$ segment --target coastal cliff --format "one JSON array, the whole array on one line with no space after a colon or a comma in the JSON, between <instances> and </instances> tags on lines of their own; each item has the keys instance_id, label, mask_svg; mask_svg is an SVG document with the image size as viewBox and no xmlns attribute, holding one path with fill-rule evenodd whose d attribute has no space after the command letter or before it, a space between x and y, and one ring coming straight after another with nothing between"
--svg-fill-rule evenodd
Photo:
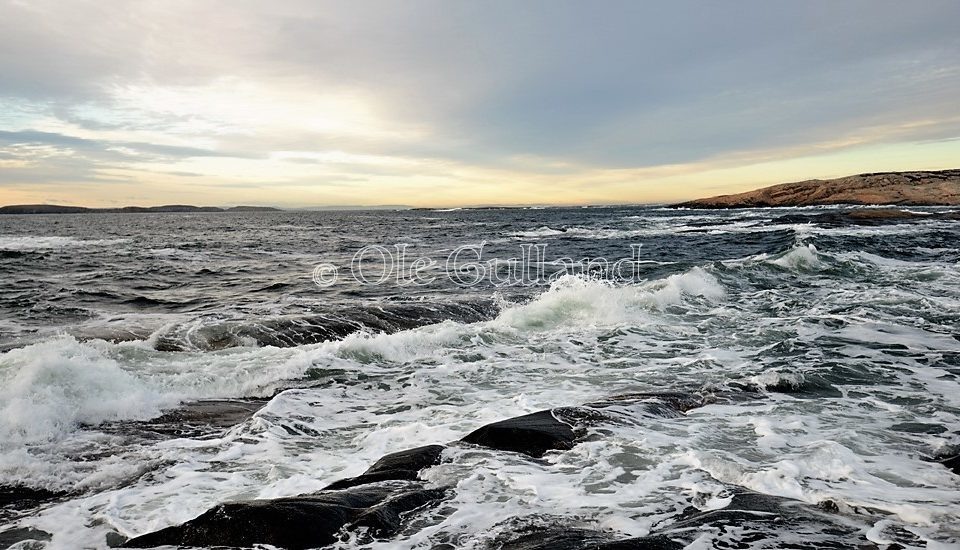
<instances>
[{"instance_id":1,"label":"coastal cliff","mask_svg":"<svg viewBox=\"0 0 960 550\"><path fill-rule=\"evenodd\" d=\"M674 205L675 207L711 209L716 208L783 207L847 204L872 205L928 206L947 206L960 205L960 169L953 170L869 173L828 180L810 180L776 185L748 192L694 200Z\"/></svg>"}]
</instances>

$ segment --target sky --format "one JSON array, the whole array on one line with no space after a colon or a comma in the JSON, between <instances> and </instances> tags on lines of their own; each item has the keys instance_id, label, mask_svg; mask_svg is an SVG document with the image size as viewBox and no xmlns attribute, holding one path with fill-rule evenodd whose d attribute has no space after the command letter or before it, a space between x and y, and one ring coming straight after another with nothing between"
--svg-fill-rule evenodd
<instances>
[{"instance_id":1,"label":"sky","mask_svg":"<svg viewBox=\"0 0 960 550\"><path fill-rule=\"evenodd\" d=\"M467 0L341 1L153 0L0 0L0 204L42 203L105 206L174 204L309 206L394 204L443 207L478 205L659 203L747 190L777 183L877 171L958 168L960 161L960 2L953 0L661 1Z\"/></svg>"}]
</instances>

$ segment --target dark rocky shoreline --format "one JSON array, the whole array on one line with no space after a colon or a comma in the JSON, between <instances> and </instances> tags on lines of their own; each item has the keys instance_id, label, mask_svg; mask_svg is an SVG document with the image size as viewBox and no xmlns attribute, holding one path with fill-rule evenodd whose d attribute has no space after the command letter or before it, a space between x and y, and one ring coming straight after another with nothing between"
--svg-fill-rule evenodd
<instances>
[{"instance_id":1,"label":"dark rocky shoreline","mask_svg":"<svg viewBox=\"0 0 960 550\"><path fill-rule=\"evenodd\" d=\"M772 394L788 394L800 398L835 398L837 390L828 380L808 379L799 384L757 386L747 382L732 382L720 388L621 394L580 405L543 410L481 426L454 442L414 447L383 456L358 476L337 480L316 492L283 498L223 502L187 522L129 538L118 532L107 533L107 543L114 548L152 548L161 546L246 548L263 545L292 550L325 547L348 539L361 544L388 541L421 529L431 514L443 514L443 503L454 496L457 488L433 483L420 477L423 470L453 461L447 449L473 447L518 455L543 468L554 467L544 457L550 452L566 451L583 442L601 439L610 427L651 425L666 419L681 419L690 411L712 404L725 405L763 400ZM664 512L644 537L630 537L578 518L533 516L505 517L498 525L500 533L488 541L485 548L503 550L678 550L699 539L719 548L767 547L829 549L904 549L899 542L880 546L867 539L864 534L889 513L827 500L815 504L754 492L737 485L725 485L724 505L715 509L692 497ZM175 437L210 438L247 420L269 400L259 399L193 401L152 420L101 425L100 430L151 440ZM0 509L9 520L82 495L24 487L0 487ZM29 527L15 527L0 533L0 545L49 540L52 535ZM960 475L960 448L944 448L922 457ZM898 541L923 543L908 532L900 529L893 535ZM456 541L437 541L436 550L456 550Z\"/></svg>"},{"instance_id":2,"label":"dark rocky shoreline","mask_svg":"<svg viewBox=\"0 0 960 550\"><path fill-rule=\"evenodd\" d=\"M384 541L399 534L417 515L437 508L456 491L452 486L434 486L420 478L420 471L448 461L443 452L449 447L466 445L523 455L547 469L552 466L541 458L548 452L569 450L582 441L602 436L603 426L680 417L686 412L711 403L731 403L764 399L765 392L749 385L734 385L729 390L624 394L579 406L549 409L488 424L447 445L426 445L385 455L362 474L334 482L317 493L266 500L224 502L188 522L130 538L114 532L108 535L108 544L120 548L149 548L161 546L204 547L249 547L265 544L292 550L325 547L352 535L360 542ZM492 540L489 547L510 550L679 550L704 534L720 538L731 548L745 548L764 541L782 548L903 548L898 545L878 546L863 538L866 528L885 514L879 510L858 509L828 501L813 505L791 499L755 493L738 486L728 486L728 505L718 509L706 509L692 501L662 521L646 536L630 538L586 523L571 523L569 518L504 518L505 533ZM264 404L261 400L232 403L228 401L197 402L145 423L141 430L163 436L212 433L242 421ZM0 491L4 508L34 508L70 496L41 490L11 487ZM50 535L27 527L0 532L0 543L48 539ZM945 451L928 458L959 474L957 453ZM163 423L182 427L174 432L154 427ZM437 549L453 550L457 545L443 542ZM784 393L795 393L799 388L783 388ZM765 390L780 393L776 387Z\"/></svg>"},{"instance_id":3,"label":"dark rocky shoreline","mask_svg":"<svg viewBox=\"0 0 960 550\"><path fill-rule=\"evenodd\" d=\"M485 425L448 445L426 445L385 455L359 476L336 481L320 492L284 498L221 503L188 522L127 539L118 533L111 533L107 540L113 547L148 548L166 545L248 547L265 544L293 550L328 546L349 535L362 542L384 541L398 534L419 514L436 509L456 491L453 487L434 486L420 478L421 471L449 460L443 456L447 447L468 445L523 455L549 469L550 463L540 460L547 452L568 450L580 442L602 436L602 426L637 421L656 422L658 418L682 417L687 411L709 404L763 399L764 393L748 385L721 392L703 391L626 394L579 406L549 409ZM564 518L504 518L505 533L490 542L490 547L508 550L572 550L681 549L702 535L720 537L731 547L743 548L766 541L782 548L897 548L901 546L877 546L862 537L866 528L884 514L880 511L855 509L834 502L822 502L816 506L795 500L756 493L731 485L728 492L729 503L721 509L704 509L693 502L656 524L649 535L631 538ZM236 420L256 409L255 403L225 408L228 419ZM188 418L221 405L207 405L169 414L171 418ZM20 530L2 534L7 537L44 539L44 533ZM930 457L956 472L956 456ZM443 542L437 548L453 550L457 545Z\"/></svg>"}]
</instances>

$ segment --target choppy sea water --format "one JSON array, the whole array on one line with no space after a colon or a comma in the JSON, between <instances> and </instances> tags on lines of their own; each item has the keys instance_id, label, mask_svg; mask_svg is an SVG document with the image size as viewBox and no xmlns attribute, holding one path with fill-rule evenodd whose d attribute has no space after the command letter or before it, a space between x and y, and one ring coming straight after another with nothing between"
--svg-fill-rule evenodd
<instances>
[{"instance_id":1,"label":"choppy sea water","mask_svg":"<svg viewBox=\"0 0 960 550\"><path fill-rule=\"evenodd\" d=\"M398 535L380 541L343 534L342 548L496 548L522 525L578 527L629 539L658 531L685 508L718 509L739 489L781 497L823 509L848 528L831 539L839 546L954 548L960 541L960 477L934 459L957 453L960 431L960 225L945 219L859 224L830 217L837 209L767 209L720 212L618 207L433 211L0 216L0 533L22 548L107 548L108 533L127 538L189 520L219 502L306 494L363 471L385 453L457 439L484 424L540 410L582 404L625 393L656 392L724 396L678 416L639 418L602 428L572 449L548 453L543 460L461 444L447 448L444 463L420 473L428 483L454 488L442 506L419 511ZM482 260L521 258L524 244L544 244L544 270L559 275L533 284L511 283L506 262L476 285L455 284L444 264L454 248L483 242ZM351 273L352 257L366 245L405 245L408 264L418 256L436 261L423 270L428 284L360 284ZM630 281L598 269L559 276L565 260L634 258ZM723 548L750 540L734 530L699 532L691 548ZM338 281L320 288L311 275L321 262L338 268ZM796 534L786 530L754 544L786 548ZM367 267L377 276L377 258L367 255ZM807 536L830 541L830 530Z\"/></svg>"}]
</instances>

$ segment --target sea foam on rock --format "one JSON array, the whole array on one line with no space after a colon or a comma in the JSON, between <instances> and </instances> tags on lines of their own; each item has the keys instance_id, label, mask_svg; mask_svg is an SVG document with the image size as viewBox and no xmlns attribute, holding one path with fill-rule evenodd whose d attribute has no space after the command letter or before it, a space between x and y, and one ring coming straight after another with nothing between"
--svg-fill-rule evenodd
<instances>
[{"instance_id":1,"label":"sea foam on rock","mask_svg":"<svg viewBox=\"0 0 960 550\"><path fill-rule=\"evenodd\" d=\"M385 455L359 476L335 482L319 493L268 500L222 503L188 522L129 540L124 546L145 548L166 545L207 546L247 546L266 544L290 550L327 546L350 535L360 540L386 539L399 533L412 513L444 500L452 489L432 486L419 479L421 470L441 463L445 445L429 445ZM698 540L717 547L743 548L755 543L797 544L812 548L844 548L838 541L858 540L866 526L839 519L835 510L826 510L787 498L757 493L731 485L728 502L722 508L705 510L694 505L659 521L648 535L630 538L614 532L583 526L550 523L531 526L527 517L506 518L502 532L492 541L493 547L505 550L678 550ZM540 458L550 451L570 449L587 436L590 426L654 418L677 417L692 409L728 396L673 392L669 393L637 393L614 396L581 406L545 410L484 425L451 445L468 444Z\"/></svg>"},{"instance_id":2,"label":"sea foam on rock","mask_svg":"<svg viewBox=\"0 0 960 550\"><path fill-rule=\"evenodd\" d=\"M563 524L564 518L545 524L529 523L529 518L514 518L502 524L505 528L489 547L501 550L679 550L695 543L704 548L741 548L762 547L832 549L855 547L849 541L856 540L867 525L859 525L798 501L732 488L728 503L721 509L704 510L691 506L677 515L664 520L645 536L629 538L618 537L616 533L587 526ZM865 542L856 548L873 549L878 547Z\"/></svg>"},{"instance_id":3,"label":"sea foam on rock","mask_svg":"<svg viewBox=\"0 0 960 550\"><path fill-rule=\"evenodd\" d=\"M385 455L359 476L334 482L319 493L274 499L223 503L184 523L130 539L123 546L145 548L167 545L205 546L248 546L266 544L289 549L321 547L336 542L342 530L364 528L374 537L387 537L400 530L404 515L443 499L449 489L429 487L418 479L420 471L440 463L445 446L428 445ZM611 417L603 408L640 404L645 414L665 415L659 406L674 413L691 408L703 400L675 393L667 394L645 393L614 397L592 405L544 410L482 426L455 443L466 443L538 458L550 451L571 449L585 434L585 427Z\"/></svg>"}]
</instances>

